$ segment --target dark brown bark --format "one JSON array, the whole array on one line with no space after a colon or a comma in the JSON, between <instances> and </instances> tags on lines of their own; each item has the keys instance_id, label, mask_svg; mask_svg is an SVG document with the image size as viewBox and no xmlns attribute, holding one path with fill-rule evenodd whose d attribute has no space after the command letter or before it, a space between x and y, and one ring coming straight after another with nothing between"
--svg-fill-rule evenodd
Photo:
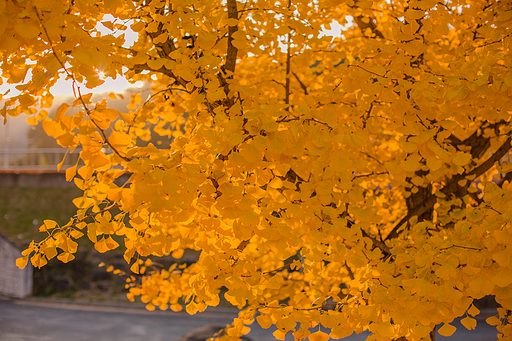
<instances>
[{"instance_id":1,"label":"dark brown bark","mask_svg":"<svg viewBox=\"0 0 512 341\"><path fill-rule=\"evenodd\" d=\"M477 167L470 171L455 175L447 181L447 184L440 190L444 195L448 197L460 190L459 181L469 178L475 178L480 176L486 172L510 150L512 146L511 145L512 138L510 136L491 157ZM401 219L385 239L388 240L398 237L401 232L399 232L400 228L414 216L420 216L432 208L437 201L437 195L432 194L416 206L411 208L408 212L406 216Z\"/></svg>"},{"instance_id":2,"label":"dark brown bark","mask_svg":"<svg viewBox=\"0 0 512 341\"><path fill-rule=\"evenodd\" d=\"M236 62L238 51L238 49L232 44L233 40L233 34L238 31L238 26L237 25L233 26L229 26L228 31L228 42L226 58L226 62L223 68L224 71L228 71L235 72ZM228 14L228 18L230 18L238 20L238 16L237 1L235 0L228 0L227 3Z\"/></svg>"}]
</instances>

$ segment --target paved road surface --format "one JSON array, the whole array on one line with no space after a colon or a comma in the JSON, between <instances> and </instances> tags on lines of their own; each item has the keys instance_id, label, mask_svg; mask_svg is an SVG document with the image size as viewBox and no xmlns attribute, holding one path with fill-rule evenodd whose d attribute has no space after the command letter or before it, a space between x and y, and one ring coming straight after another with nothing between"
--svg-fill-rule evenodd
<instances>
[{"instance_id":1,"label":"paved road surface","mask_svg":"<svg viewBox=\"0 0 512 341\"><path fill-rule=\"evenodd\" d=\"M228 310L220 310L189 316L184 313L162 312L149 312L136 306L122 305L115 306L107 305L75 304L33 300L0 300L0 341L79 341L83 340L106 341L171 341L198 328L208 324L226 325L236 316L236 312ZM458 327L457 333L448 338L437 335L436 341L492 341L497 340L495 329L484 322L485 318L491 315L492 311L484 311L478 319L477 329L473 331L468 331L458 323L454 324ZM271 334L275 329L264 330L255 323L251 327L252 329L248 336L254 341L268 341L275 340ZM348 341L364 341L369 334L361 334L342 339ZM286 341L294 339L287 336Z\"/></svg>"}]
</instances>

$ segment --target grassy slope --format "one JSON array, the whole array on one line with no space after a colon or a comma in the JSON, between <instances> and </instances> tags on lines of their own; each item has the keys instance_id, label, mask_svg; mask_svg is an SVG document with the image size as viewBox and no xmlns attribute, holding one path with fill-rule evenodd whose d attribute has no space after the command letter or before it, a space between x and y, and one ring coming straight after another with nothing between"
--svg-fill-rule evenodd
<instances>
[{"instance_id":1,"label":"grassy slope","mask_svg":"<svg viewBox=\"0 0 512 341\"><path fill-rule=\"evenodd\" d=\"M29 188L0 186L0 232L5 235L13 242L23 249L33 240L39 241L44 238L45 234L38 231L45 219L55 220L60 224L65 224L76 212L76 208L72 203L72 199L81 196L82 192L76 188ZM124 286L114 281L113 276L108 275L105 279L99 282L104 285L100 289L90 274L92 270L96 271L96 277L99 269L84 262L84 258L79 262L75 261L67 264L62 263L56 259L52 259L43 269L34 269L34 295L41 296L93 300L119 300L126 301ZM80 246L85 248L86 253L93 252L92 244L86 238L81 240ZM88 290L79 290L75 284L80 281L88 283ZM79 277L75 273L77 269L83 274ZM63 285L57 282L64 283L64 287L60 289Z\"/></svg>"},{"instance_id":2,"label":"grassy slope","mask_svg":"<svg viewBox=\"0 0 512 341\"><path fill-rule=\"evenodd\" d=\"M48 219L54 220L61 224L68 222L70 217L76 214L76 209L71 200L81 195L81 191L75 188L36 188L8 187L0 186L0 232L9 237L9 239L20 246L25 246L32 240L40 241L45 235L37 231L43 223L43 220Z\"/></svg>"}]
</instances>

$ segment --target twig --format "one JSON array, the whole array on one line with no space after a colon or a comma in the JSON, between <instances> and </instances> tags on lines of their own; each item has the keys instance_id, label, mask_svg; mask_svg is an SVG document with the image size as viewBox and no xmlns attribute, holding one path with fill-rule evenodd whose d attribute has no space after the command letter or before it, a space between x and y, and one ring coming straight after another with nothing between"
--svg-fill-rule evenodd
<instances>
[{"instance_id":1,"label":"twig","mask_svg":"<svg viewBox=\"0 0 512 341\"><path fill-rule=\"evenodd\" d=\"M304 122L309 121L315 122L316 123L321 124L325 126L330 130L334 130L333 129L331 126L324 122L318 120L314 118L309 118L311 119L304 119Z\"/></svg>"},{"instance_id":2,"label":"twig","mask_svg":"<svg viewBox=\"0 0 512 341\"><path fill-rule=\"evenodd\" d=\"M295 121L300 119L301 118L297 116L292 118L287 118L288 116L283 117L285 118L279 119L275 122L278 123L283 123L288 122Z\"/></svg>"},{"instance_id":3,"label":"twig","mask_svg":"<svg viewBox=\"0 0 512 341\"><path fill-rule=\"evenodd\" d=\"M313 122L324 125L325 126L330 130L333 130L333 128L328 124L324 122L320 121L315 118L305 118L307 119L303 119L303 123L308 122ZM286 116L282 118L277 120L276 123L283 123L300 120L300 118L301 117L297 116L290 118L288 118L288 116Z\"/></svg>"},{"instance_id":4,"label":"twig","mask_svg":"<svg viewBox=\"0 0 512 341\"><path fill-rule=\"evenodd\" d=\"M205 82L202 73L200 73L200 75L202 82L202 87L206 103L207 103L208 110L212 117L213 123L214 125L215 123L215 116L214 112L213 112L207 96L207 90L206 92Z\"/></svg>"},{"instance_id":5,"label":"twig","mask_svg":"<svg viewBox=\"0 0 512 341\"><path fill-rule=\"evenodd\" d=\"M285 88L286 90L286 85L281 83L278 81L274 79L269 80L273 82L274 82L279 85Z\"/></svg>"},{"instance_id":6,"label":"twig","mask_svg":"<svg viewBox=\"0 0 512 341\"><path fill-rule=\"evenodd\" d=\"M351 279L352 280L356 279L355 278L353 271L351 270L346 261L345 264L346 265L344 265L347 270L348 274Z\"/></svg>"},{"instance_id":7,"label":"twig","mask_svg":"<svg viewBox=\"0 0 512 341\"><path fill-rule=\"evenodd\" d=\"M296 79L299 83L299 84L303 90L305 95L308 95L308 91L306 85L299 79L298 75L294 72L292 72L292 73Z\"/></svg>"},{"instance_id":8,"label":"twig","mask_svg":"<svg viewBox=\"0 0 512 341\"><path fill-rule=\"evenodd\" d=\"M340 80L333 89L332 91L334 92L342 83L342 80Z\"/></svg>"},{"instance_id":9,"label":"twig","mask_svg":"<svg viewBox=\"0 0 512 341\"><path fill-rule=\"evenodd\" d=\"M370 158L372 159L381 165L383 165L382 161L366 152L362 151L361 150L361 154L365 155Z\"/></svg>"},{"instance_id":10,"label":"twig","mask_svg":"<svg viewBox=\"0 0 512 341\"><path fill-rule=\"evenodd\" d=\"M461 248L466 250L481 251L483 250L480 248L471 247L456 245L451 245L451 246L438 249L441 251L449 249L454 247Z\"/></svg>"},{"instance_id":11,"label":"twig","mask_svg":"<svg viewBox=\"0 0 512 341\"><path fill-rule=\"evenodd\" d=\"M135 120L142 109L145 106L155 97L160 94L171 90L179 91L183 91L189 93L191 93L187 90L182 88L172 88L172 86L170 86L157 92L148 97L144 103L140 106L137 109L135 113L132 121L136 121ZM133 123L128 126L127 133L129 134L132 127L133 127Z\"/></svg>"},{"instance_id":12,"label":"twig","mask_svg":"<svg viewBox=\"0 0 512 341\"><path fill-rule=\"evenodd\" d=\"M371 71L364 68L359 65L348 65L350 68L350 66L359 68L371 74L373 74L380 77L384 78L388 78L384 75L386 75L388 71L383 75L381 75L377 73Z\"/></svg>"},{"instance_id":13,"label":"twig","mask_svg":"<svg viewBox=\"0 0 512 341\"><path fill-rule=\"evenodd\" d=\"M389 175L389 172L385 171L381 172L376 172L378 173L373 172L366 174L362 174L353 176L352 180L356 179L357 178L368 177L372 176L385 175Z\"/></svg>"},{"instance_id":14,"label":"twig","mask_svg":"<svg viewBox=\"0 0 512 341\"><path fill-rule=\"evenodd\" d=\"M475 49L488 46L494 44L502 42L505 38L509 37L511 35L510 33L504 36L500 39L495 41L487 42L476 46L466 49L466 52L471 50L475 50Z\"/></svg>"},{"instance_id":15,"label":"twig","mask_svg":"<svg viewBox=\"0 0 512 341\"><path fill-rule=\"evenodd\" d=\"M53 229L51 234L47 231L49 235L43 240L37 244L40 244L44 242L49 238L53 238L54 234L57 232L61 232L65 230L73 229L79 224L83 222L89 218L93 218L96 216L116 208L120 208L120 205L115 202L112 203L112 204L97 212L87 214L82 218L80 219L76 216L73 218L77 220L73 223L69 225L65 225L58 228Z\"/></svg>"}]
</instances>

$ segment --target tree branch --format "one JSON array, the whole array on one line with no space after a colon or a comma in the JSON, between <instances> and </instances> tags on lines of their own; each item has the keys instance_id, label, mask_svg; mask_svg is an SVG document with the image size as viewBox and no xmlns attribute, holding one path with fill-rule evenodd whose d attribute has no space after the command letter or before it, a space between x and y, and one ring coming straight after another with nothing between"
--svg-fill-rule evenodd
<instances>
[{"instance_id":1,"label":"tree branch","mask_svg":"<svg viewBox=\"0 0 512 341\"><path fill-rule=\"evenodd\" d=\"M299 84L304 92L305 95L309 95L308 94L307 86L299 79L298 75L294 72L292 72L292 73L296 79L299 83Z\"/></svg>"},{"instance_id":2,"label":"tree branch","mask_svg":"<svg viewBox=\"0 0 512 341\"><path fill-rule=\"evenodd\" d=\"M384 242L380 241L368 234L365 230L361 229L363 237L367 237L368 238L372 241L373 245L379 249L386 255L391 255L391 252L389 248Z\"/></svg>"}]
</instances>

